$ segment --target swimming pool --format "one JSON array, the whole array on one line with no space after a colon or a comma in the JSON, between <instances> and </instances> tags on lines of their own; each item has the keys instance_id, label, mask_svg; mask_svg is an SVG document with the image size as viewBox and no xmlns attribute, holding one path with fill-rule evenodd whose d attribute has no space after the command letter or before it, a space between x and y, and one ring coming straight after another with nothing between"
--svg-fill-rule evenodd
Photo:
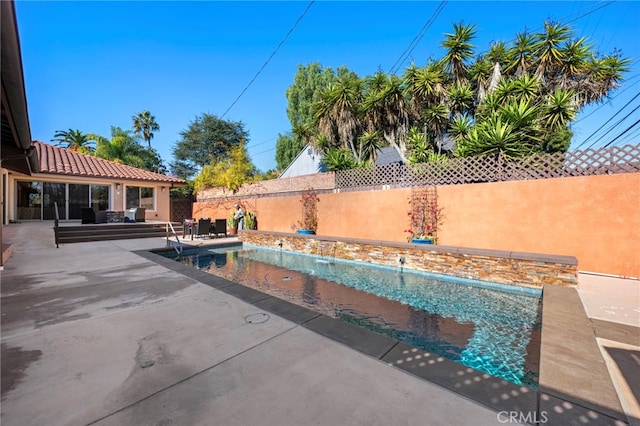
<instances>
[{"instance_id":1,"label":"swimming pool","mask_svg":"<svg viewBox=\"0 0 640 426\"><path fill-rule=\"evenodd\" d=\"M273 249L236 245L232 246L186 251L180 256L174 252L163 254L183 263L342 320L393 338L412 346L438 354L453 361L519 385L537 389L541 316L540 290L525 289L519 290L514 287L422 273L401 268L384 267Z\"/></svg>"}]
</instances>

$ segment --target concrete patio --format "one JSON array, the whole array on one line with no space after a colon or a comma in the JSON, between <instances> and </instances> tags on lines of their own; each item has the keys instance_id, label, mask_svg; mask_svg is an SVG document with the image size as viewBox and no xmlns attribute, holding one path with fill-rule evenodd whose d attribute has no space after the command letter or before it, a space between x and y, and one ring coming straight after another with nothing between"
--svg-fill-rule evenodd
<instances>
[{"instance_id":1,"label":"concrete patio","mask_svg":"<svg viewBox=\"0 0 640 426\"><path fill-rule=\"evenodd\" d=\"M437 368L421 366L428 355L376 335L363 333L327 318L147 252L167 245L165 239L155 238L69 244L55 248L51 222L12 224L3 228L3 241L13 244L13 253L1 271L2 321L2 425L10 425L396 425L491 425L524 423L557 424L640 424L638 410L640 342L640 282L581 274L578 289L554 288L545 303L542 322L553 321L552 328L543 328L540 393L503 382L438 357L431 359ZM214 244L235 239L211 239L196 244ZM586 354L582 362L575 352Z\"/></svg>"}]
</instances>

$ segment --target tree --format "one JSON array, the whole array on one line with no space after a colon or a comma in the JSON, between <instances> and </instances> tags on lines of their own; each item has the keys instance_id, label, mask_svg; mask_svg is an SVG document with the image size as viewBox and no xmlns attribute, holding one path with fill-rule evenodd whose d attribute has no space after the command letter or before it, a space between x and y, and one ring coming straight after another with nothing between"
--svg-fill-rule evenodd
<instances>
[{"instance_id":1,"label":"tree","mask_svg":"<svg viewBox=\"0 0 640 426\"><path fill-rule=\"evenodd\" d=\"M231 191L235 191L244 183L251 182L256 174L256 169L249 158L244 141L239 144L229 149L228 156L217 161L209 165L204 166L201 173L194 179L194 187L196 191L210 187L224 187Z\"/></svg>"},{"instance_id":2,"label":"tree","mask_svg":"<svg viewBox=\"0 0 640 426\"><path fill-rule=\"evenodd\" d=\"M412 63L401 78L379 72L363 79L343 68L338 70L337 79L321 90L313 106L314 121L311 126L296 125L292 137L310 141L325 154L325 162L335 169L361 165L363 159L372 159L379 141L374 135L381 135L405 160L409 157L411 162L442 161L444 156L498 154L511 157L550 152L564 152L570 146L571 124L580 109L589 104L601 102L620 85L623 76L629 69L630 60L621 58L618 51L603 57L583 38L573 38L571 27L560 23L545 22L543 31L536 33L519 33L513 42L494 41L485 53L476 56L471 42L477 33L474 25L454 24L452 33L446 34L442 46L447 50L442 58L430 58L426 66L420 67Z\"/></svg>"},{"instance_id":3,"label":"tree","mask_svg":"<svg viewBox=\"0 0 640 426\"><path fill-rule=\"evenodd\" d=\"M294 82L286 91L286 97L288 102L287 111L287 115L291 124L292 128L301 125L309 125L313 123L313 103L319 99L320 92L337 79L336 75L331 68L324 68L317 62L313 62L306 66L298 65L298 70L294 78Z\"/></svg>"},{"instance_id":4,"label":"tree","mask_svg":"<svg viewBox=\"0 0 640 426\"><path fill-rule=\"evenodd\" d=\"M151 115L149 111L145 110L136 115L132 116L133 124L133 128L136 133L141 135L144 140L148 143L148 148L151 149L151 140L154 136L154 131L159 131L160 127L155 120L155 116Z\"/></svg>"},{"instance_id":5,"label":"tree","mask_svg":"<svg viewBox=\"0 0 640 426\"><path fill-rule=\"evenodd\" d=\"M470 42L475 36L476 32L475 25L466 25L462 24L453 24L454 30L454 34L445 34L446 39L441 44L447 51L442 60L445 65L445 70L449 72L455 83L460 84L464 83L467 78L467 63L473 56L473 46Z\"/></svg>"},{"instance_id":6,"label":"tree","mask_svg":"<svg viewBox=\"0 0 640 426\"><path fill-rule=\"evenodd\" d=\"M366 127L370 133L380 132L388 144L395 148L402 159L406 162L406 150L405 135L408 129L409 114L403 91L402 80L396 76L387 76L379 70L374 76L365 78L365 89L360 110L366 123ZM360 156L356 158L360 161L364 159Z\"/></svg>"},{"instance_id":7,"label":"tree","mask_svg":"<svg viewBox=\"0 0 640 426\"><path fill-rule=\"evenodd\" d=\"M91 154L95 149L93 145L95 145L95 141L90 138L88 134L85 134L79 130L70 129L67 131L63 131L59 130L55 132L53 141L58 142L57 146L63 146L67 149L87 154Z\"/></svg>"},{"instance_id":8,"label":"tree","mask_svg":"<svg viewBox=\"0 0 640 426\"><path fill-rule=\"evenodd\" d=\"M339 78L337 82L321 92L320 99L314 106L314 114L318 127L319 132L327 137L329 142L336 147L344 147L350 150L355 159L358 155L355 141L360 130L359 111L362 100L362 82L358 77L347 74Z\"/></svg>"},{"instance_id":9,"label":"tree","mask_svg":"<svg viewBox=\"0 0 640 426\"><path fill-rule=\"evenodd\" d=\"M291 134L279 136L276 146L276 160L278 168L283 171L307 144L311 144L317 147L316 140L318 136L318 131L314 115L314 104L320 100L321 92L337 81L339 76L352 76L356 75L345 67L341 67L334 71L331 67L323 68L317 61L306 65L298 65L298 70L294 78L294 83L285 91L288 102L287 114L292 127Z\"/></svg>"},{"instance_id":10,"label":"tree","mask_svg":"<svg viewBox=\"0 0 640 426\"><path fill-rule=\"evenodd\" d=\"M285 135L279 134L276 144L276 166L278 170L284 170L297 156L304 147L301 142L297 142L290 134Z\"/></svg>"},{"instance_id":11,"label":"tree","mask_svg":"<svg viewBox=\"0 0 640 426\"><path fill-rule=\"evenodd\" d=\"M163 174L167 173L166 167L158 153L153 149L146 149L138 140L138 136L131 130L124 130L119 127L111 126L111 140L96 134L87 135L90 139L96 142L97 147L95 152L95 156L104 159L150 171Z\"/></svg>"},{"instance_id":12,"label":"tree","mask_svg":"<svg viewBox=\"0 0 640 426\"><path fill-rule=\"evenodd\" d=\"M212 164L223 161L229 158L231 149L248 140L248 134L245 130L243 122L234 122L220 119L216 116L204 113L193 120L187 129L180 132L181 139L176 144L173 150L174 161L171 165L173 172L179 177L185 179L191 179L201 171L205 165Z\"/></svg>"}]
</instances>

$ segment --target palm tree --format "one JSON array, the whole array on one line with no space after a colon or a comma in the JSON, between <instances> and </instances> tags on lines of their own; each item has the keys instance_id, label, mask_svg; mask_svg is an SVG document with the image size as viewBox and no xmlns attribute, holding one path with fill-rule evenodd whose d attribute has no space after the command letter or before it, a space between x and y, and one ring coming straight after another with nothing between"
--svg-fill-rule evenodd
<instances>
[{"instance_id":1,"label":"palm tree","mask_svg":"<svg viewBox=\"0 0 640 426\"><path fill-rule=\"evenodd\" d=\"M360 125L358 117L358 111L361 101L361 89L362 83L360 79L347 74L339 78L337 82L321 92L319 101L314 105L315 117L319 132L325 135L331 144L338 147L342 146L350 150L356 159L358 155L355 142Z\"/></svg>"},{"instance_id":2,"label":"palm tree","mask_svg":"<svg viewBox=\"0 0 640 426\"><path fill-rule=\"evenodd\" d=\"M445 65L445 69L449 72L453 79L457 83L461 83L465 81L467 71L466 64L473 56L473 46L470 42L475 36L476 32L475 25L466 25L462 24L453 24L454 30L454 34L445 34L446 39L440 44L448 51L442 59L442 61Z\"/></svg>"},{"instance_id":3,"label":"palm tree","mask_svg":"<svg viewBox=\"0 0 640 426\"><path fill-rule=\"evenodd\" d=\"M466 113L472 112L475 94L474 94L469 83L465 83L463 84L454 84L449 91L449 107L453 115L458 117Z\"/></svg>"},{"instance_id":4,"label":"palm tree","mask_svg":"<svg viewBox=\"0 0 640 426\"><path fill-rule=\"evenodd\" d=\"M480 103L485 99L489 85L491 84L492 70L493 69L490 61L483 57L479 57L469 68L468 73L469 79L473 89L476 94L476 102Z\"/></svg>"},{"instance_id":5,"label":"palm tree","mask_svg":"<svg viewBox=\"0 0 640 426\"><path fill-rule=\"evenodd\" d=\"M67 149L84 153L91 153L96 149L91 145L95 145L95 142L87 135L78 130L69 129L68 131L64 131L58 130L55 132L53 141L58 142L57 146L63 146Z\"/></svg>"},{"instance_id":6,"label":"palm tree","mask_svg":"<svg viewBox=\"0 0 640 426\"><path fill-rule=\"evenodd\" d=\"M566 52L563 48L563 44L569 40L571 35L571 28L558 23L554 23L547 21L544 25L544 32L535 35L536 40L533 44L536 60L537 67L534 76L545 83L548 83L560 68L566 56Z\"/></svg>"},{"instance_id":7,"label":"palm tree","mask_svg":"<svg viewBox=\"0 0 640 426\"><path fill-rule=\"evenodd\" d=\"M359 138L359 157L363 160L367 160L374 164L376 160L378 151L383 145L383 139L379 131L367 131L362 134Z\"/></svg>"},{"instance_id":8,"label":"palm tree","mask_svg":"<svg viewBox=\"0 0 640 426\"><path fill-rule=\"evenodd\" d=\"M95 154L98 157L106 159L114 162L128 165L146 170L160 173L164 173L166 170L161 158L155 150L145 148L138 140L139 136L130 130L124 130L118 127L111 126L111 140L102 136L93 134L89 135L92 140L96 141L97 147Z\"/></svg>"},{"instance_id":9,"label":"palm tree","mask_svg":"<svg viewBox=\"0 0 640 426\"><path fill-rule=\"evenodd\" d=\"M573 92L560 89L555 89L557 90L548 96L546 104L543 106L542 111L544 115L542 120L545 127L551 131L555 129L564 127L575 118L576 110L573 100L574 96Z\"/></svg>"},{"instance_id":10,"label":"palm tree","mask_svg":"<svg viewBox=\"0 0 640 426\"><path fill-rule=\"evenodd\" d=\"M520 76L530 71L533 66L533 53L535 49L535 37L527 32L516 34L516 41L512 42L512 46L509 52L509 64L504 71L511 75Z\"/></svg>"},{"instance_id":11,"label":"palm tree","mask_svg":"<svg viewBox=\"0 0 640 426\"><path fill-rule=\"evenodd\" d=\"M406 146L405 135L408 127L409 117L404 95L403 80L394 75L388 76L381 72L377 72L373 77L366 78L365 83L366 90L360 111L369 131L371 132L380 131L388 144L394 147L403 160L406 160Z\"/></svg>"},{"instance_id":12,"label":"palm tree","mask_svg":"<svg viewBox=\"0 0 640 426\"><path fill-rule=\"evenodd\" d=\"M425 125L430 129L436 143L437 153L440 154L442 150L442 143L449 120L450 111L448 109L444 104L438 104L427 108L424 112Z\"/></svg>"},{"instance_id":13,"label":"palm tree","mask_svg":"<svg viewBox=\"0 0 640 426\"><path fill-rule=\"evenodd\" d=\"M151 140L154 136L154 131L158 131L160 129L159 125L155 122L155 116L151 115L149 111L145 110L132 117L133 123L133 128L137 134L141 135L144 141L148 143L149 150L151 147Z\"/></svg>"},{"instance_id":14,"label":"palm tree","mask_svg":"<svg viewBox=\"0 0 640 426\"><path fill-rule=\"evenodd\" d=\"M454 117L451 122L448 129L448 133L453 137L454 141L458 142L466 136L469 132L473 126L473 122L471 118L467 115L461 115L463 116Z\"/></svg>"}]
</instances>

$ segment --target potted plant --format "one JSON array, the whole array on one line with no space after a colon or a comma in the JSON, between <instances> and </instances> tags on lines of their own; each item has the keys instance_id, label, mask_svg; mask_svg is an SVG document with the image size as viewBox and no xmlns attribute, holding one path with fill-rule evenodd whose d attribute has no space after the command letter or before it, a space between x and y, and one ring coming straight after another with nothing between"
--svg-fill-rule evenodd
<instances>
[{"instance_id":1,"label":"potted plant","mask_svg":"<svg viewBox=\"0 0 640 426\"><path fill-rule=\"evenodd\" d=\"M244 225L245 225L245 229L252 230L257 230L257 219L256 215L252 212L248 210L245 216L245 220Z\"/></svg>"},{"instance_id":2,"label":"potted plant","mask_svg":"<svg viewBox=\"0 0 640 426\"><path fill-rule=\"evenodd\" d=\"M237 234L237 222L235 218L235 212L231 211L227 220L227 234L233 235Z\"/></svg>"},{"instance_id":3,"label":"potted plant","mask_svg":"<svg viewBox=\"0 0 640 426\"><path fill-rule=\"evenodd\" d=\"M302 193L300 201L302 205L302 220L297 223L298 227L297 234L315 234L317 230L318 222L317 203L320 201L315 191L310 187Z\"/></svg>"},{"instance_id":4,"label":"potted plant","mask_svg":"<svg viewBox=\"0 0 640 426\"><path fill-rule=\"evenodd\" d=\"M437 200L437 192L435 187L428 187L412 190L410 201L410 211L407 213L410 220L410 228L404 231L409 234L407 241L416 244L435 244L437 240L437 233L438 227L441 223L441 213L442 209L438 207Z\"/></svg>"}]
</instances>

